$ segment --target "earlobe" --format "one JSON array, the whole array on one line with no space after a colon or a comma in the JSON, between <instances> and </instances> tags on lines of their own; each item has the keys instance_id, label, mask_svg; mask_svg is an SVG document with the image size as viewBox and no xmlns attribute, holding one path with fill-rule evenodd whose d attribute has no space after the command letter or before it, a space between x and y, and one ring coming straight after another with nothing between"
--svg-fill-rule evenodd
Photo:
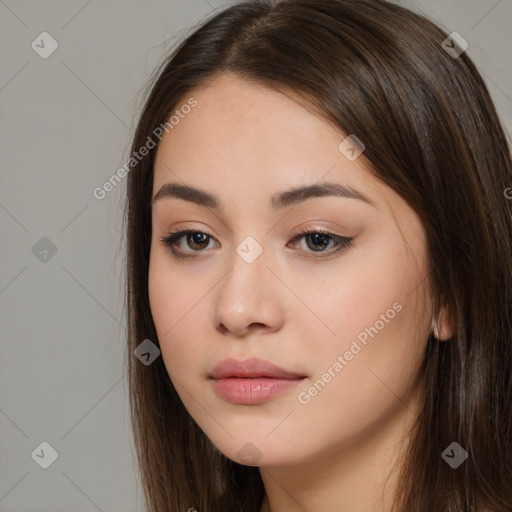
<instances>
[{"instance_id":1,"label":"earlobe","mask_svg":"<svg viewBox=\"0 0 512 512\"><path fill-rule=\"evenodd\" d=\"M455 333L454 318L450 308L446 305L440 309L440 314L436 319L435 315L432 320L432 333L435 338L439 341L446 341L454 336Z\"/></svg>"}]
</instances>

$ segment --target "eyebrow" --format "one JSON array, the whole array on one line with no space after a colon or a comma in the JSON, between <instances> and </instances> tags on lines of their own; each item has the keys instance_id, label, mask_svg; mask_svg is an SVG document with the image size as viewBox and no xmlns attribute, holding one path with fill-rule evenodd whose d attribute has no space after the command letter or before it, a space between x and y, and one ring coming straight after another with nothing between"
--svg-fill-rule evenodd
<instances>
[{"instance_id":1,"label":"eyebrow","mask_svg":"<svg viewBox=\"0 0 512 512\"><path fill-rule=\"evenodd\" d=\"M271 205L274 210L277 210L287 206L298 204L315 197L322 197L331 196L345 198L356 199L367 203L372 206L377 207L373 201L357 190L348 186L332 182L326 182L318 184L298 187L280 193L274 194L271 198ZM152 199L152 206L156 202L164 198L176 198L191 202L199 205L214 209L219 209L222 204L219 197L203 190L191 186L174 183L166 183L159 190Z\"/></svg>"}]
</instances>

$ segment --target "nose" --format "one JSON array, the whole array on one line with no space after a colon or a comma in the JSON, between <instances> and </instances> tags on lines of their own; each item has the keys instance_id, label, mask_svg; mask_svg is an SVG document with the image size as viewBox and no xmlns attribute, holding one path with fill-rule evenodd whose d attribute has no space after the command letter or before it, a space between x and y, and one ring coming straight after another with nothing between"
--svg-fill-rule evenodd
<instances>
[{"instance_id":1,"label":"nose","mask_svg":"<svg viewBox=\"0 0 512 512\"><path fill-rule=\"evenodd\" d=\"M272 265L264 250L254 261L248 260L236 253L232 259L232 267L222 280L215 295L214 312L214 323L217 330L223 334L231 334L238 337L243 337L255 332L272 332L280 329L284 321L286 307L284 303L286 299L282 284L268 267Z\"/></svg>"}]
</instances>

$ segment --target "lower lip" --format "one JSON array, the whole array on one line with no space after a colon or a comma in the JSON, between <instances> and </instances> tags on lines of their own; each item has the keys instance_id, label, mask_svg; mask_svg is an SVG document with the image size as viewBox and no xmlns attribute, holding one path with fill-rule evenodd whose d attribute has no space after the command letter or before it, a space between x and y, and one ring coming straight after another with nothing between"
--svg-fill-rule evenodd
<instances>
[{"instance_id":1,"label":"lower lip","mask_svg":"<svg viewBox=\"0 0 512 512\"><path fill-rule=\"evenodd\" d=\"M241 405L253 405L265 402L277 394L296 386L296 385L304 380L303 378L289 379L272 378L268 377L254 378L236 378L212 379L213 385L216 392L220 397L231 403Z\"/></svg>"}]
</instances>

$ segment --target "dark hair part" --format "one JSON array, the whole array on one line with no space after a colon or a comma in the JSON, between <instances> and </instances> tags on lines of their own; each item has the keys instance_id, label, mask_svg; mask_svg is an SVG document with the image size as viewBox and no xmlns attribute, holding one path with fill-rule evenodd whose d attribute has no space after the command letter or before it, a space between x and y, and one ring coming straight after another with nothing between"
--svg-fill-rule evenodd
<instances>
[{"instance_id":1,"label":"dark hair part","mask_svg":"<svg viewBox=\"0 0 512 512\"><path fill-rule=\"evenodd\" d=\"M428 279L436 314L445 303L453 317L455 335L444 343L429 337L422 370L422 402L401 469L393 510L411 512L512 511L512 377L512 203L503 192L512 185L511 154L495 108L482 79L466 52L454 59L440 46L448 34L423 16L382 0L270 0L239 3L209 18L171 53L148 94L131 147L136 152L192 91L217 75L227 73L279 91L295 91L320 115L346 134L355 134L367 147L363 155L375 176L397 192L420 216L427 234ZM207 512L259 511L265 490L257 467L242 466L222 454L191 418L172 385L161 357L147 367L133 356L133 351L146 337L159 344L148 300L148 273L150 249L154 150L135 164L128 177L124 217L127 224L127 274L128 364L132 429L146 502L150 512L184 512L191 507ZM451 468L440 455L455 440L468 452L468 459L456 469Z\"/></svg>"}]
</instances>

